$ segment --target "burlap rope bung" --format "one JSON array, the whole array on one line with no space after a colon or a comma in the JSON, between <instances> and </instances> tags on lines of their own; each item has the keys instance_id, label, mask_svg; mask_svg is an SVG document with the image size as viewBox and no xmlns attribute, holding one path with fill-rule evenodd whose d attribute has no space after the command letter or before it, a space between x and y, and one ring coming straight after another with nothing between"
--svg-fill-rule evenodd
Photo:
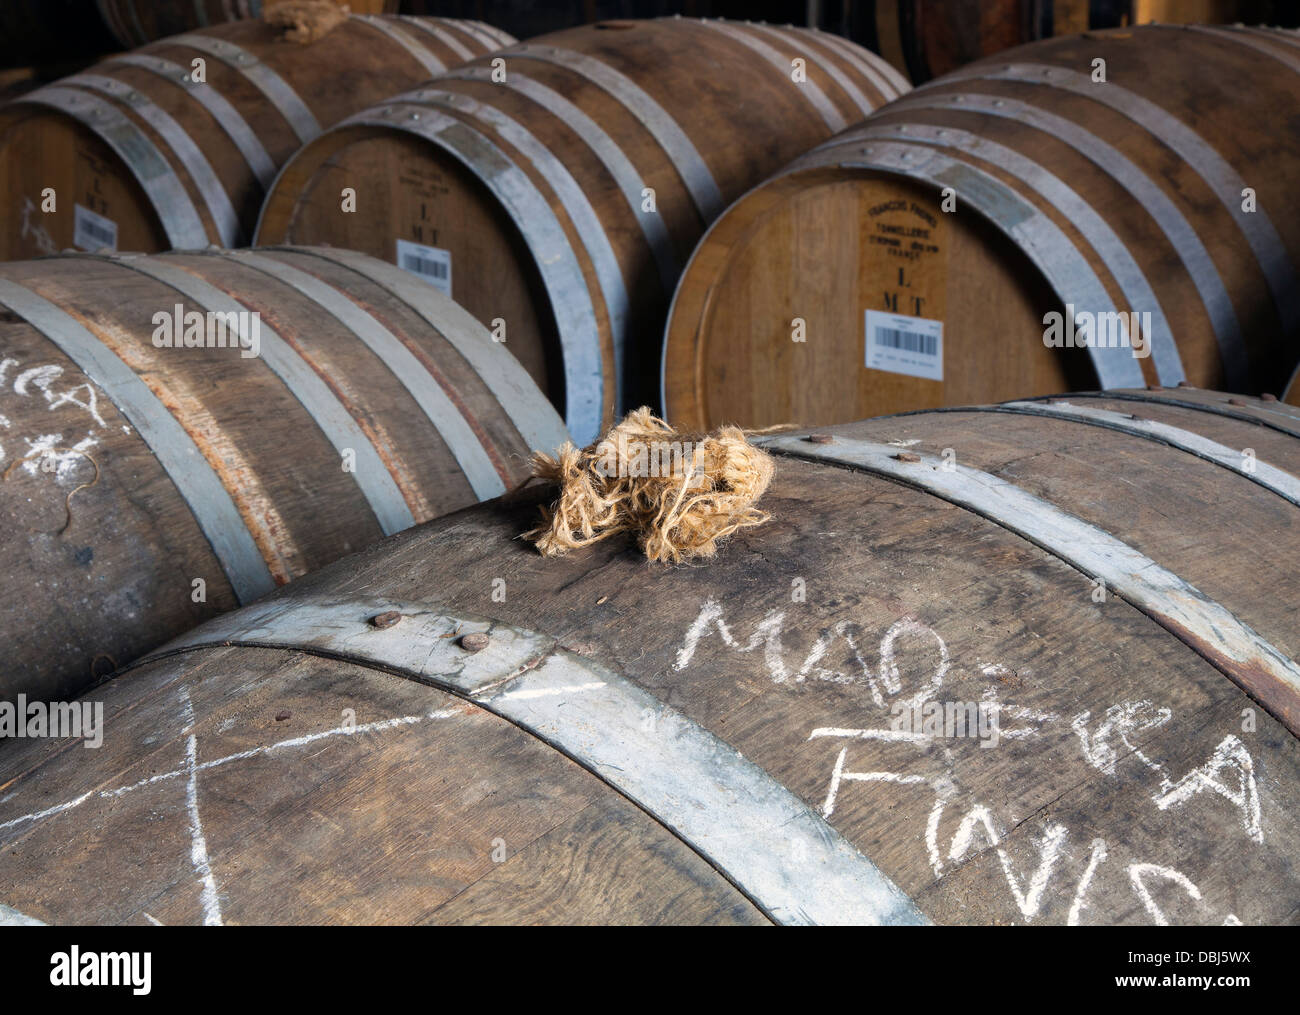
<instances>
[{"instance_id":1,"label":"burlap rope bung","mask_svg":"<svg viewBox=\"0 0 1300 1015\"><path fill-rule=\"evenodd\" d=\"M345 4L340 6L331 0L282 0L264 9L263 20L279 33L276 41L285 41L305 45L318 41L348 18L351 9Z\"/></svg>"},{"instance_id":2,"label":"burlap rope bung","mask_svg":"<svg viewBox=\"0 0 1300 1015\"><path fill-rule=\"evenodd\" d=\"M671 563L714 556L720 540L742 528L760 525L771 517L754 506L769 485L774 469L772 457L749 443L743 430L727 425L710 434L678 432L644 406L632 412L600 440L580 450L566 442L554 457L537 451L532 456L533 478L560 486L558 500L542 508L543 524L524 534L544 556L557 556L623 532L635 532L639 546L651 561Z\"/></svg>"}]
</instances>

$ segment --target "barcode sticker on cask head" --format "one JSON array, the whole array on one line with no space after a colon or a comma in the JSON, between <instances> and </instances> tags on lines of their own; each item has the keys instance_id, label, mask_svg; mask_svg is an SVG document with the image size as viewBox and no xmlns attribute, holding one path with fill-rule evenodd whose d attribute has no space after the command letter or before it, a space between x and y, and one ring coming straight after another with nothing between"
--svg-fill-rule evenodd
<instances>
[{"instance_id":1,"label":"barcode sticker on cask head","mask_svg":"<svg viewBox=\"0 0 1300 1015\"><path fill-rule=\"evenodd\" d=\"M942 321L869 310L865 310L865 366L868 368L939 381L943 380L943 358Z\"/></svg>"},{"instance_id":2,"label":"barcode sticker on cask head","mask_svg":"<svg viewBox=\"0 0 1300 1015\"><path fill-rule=\"evenodd\" d=\"M84 251L95 252L105 248L115 251L117 247L117 223L76 203L74 211L74 246Z\"/></svg>"},{"instance_id":3,"label":"barcode sticker on cask head","mask_svg":"<svg viewBox=\"0 0 1300 1015\"><path fill-rule=\"evenodd\" d=\"M434 285L450 296L452 291L451 268L451 253L447 250L423 245L399 239L397 243L397 255L398 265L405 270L418 276Z\"/></svg>"}]
</instances>

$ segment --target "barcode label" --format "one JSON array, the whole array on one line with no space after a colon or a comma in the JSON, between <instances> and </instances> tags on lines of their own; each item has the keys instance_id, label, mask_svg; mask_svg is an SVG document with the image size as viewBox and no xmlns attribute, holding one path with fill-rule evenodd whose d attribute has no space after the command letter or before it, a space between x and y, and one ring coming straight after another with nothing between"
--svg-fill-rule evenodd
<instances>
[{"instance_id":1,"label":"barcode label","mask_svg":"<svg viewBox=\"0 0 1300 1015\"><path fill-rule=\"evenodd\" d=\"M937 353L939 338L933 335L890 328L878 327L875 331L875 341L880 345L909 352L920 352L925 356L933 357Z\"/></svg>"},{"instance_id":2,"label":"barcode label","mask_svg":"<svg viewBox=\"0 0 1300 1015\"><path fill-rule=\"evenodd\" d=\"M398 239L397 244L397 254L399 266L431 283L450 296L452 289L450 251Z\"/></svg>"},{"instance_id":3,"label":"barcode label","mask_svg":"<svg viewBox=\"0 0 1300 1015\"><path fill-rule=\"evenodd\" d=\"M917 318L878 311L866 310L865 315L865 364L868 368L939 381L943 380L942 359L942 321Z\"/></svg>"},{"instance_id":4,"label":"barcode label","mask_svg":"<svg viewBox=\"0 0 1300 1015\"><path fill-rule=\"evenodd\" d=\"M100 215L76 203L74 211L74 246L85 251L96 252L105 248L115 251L117 247L117 224L111 220Z\"/></svg>"}]
</instances>

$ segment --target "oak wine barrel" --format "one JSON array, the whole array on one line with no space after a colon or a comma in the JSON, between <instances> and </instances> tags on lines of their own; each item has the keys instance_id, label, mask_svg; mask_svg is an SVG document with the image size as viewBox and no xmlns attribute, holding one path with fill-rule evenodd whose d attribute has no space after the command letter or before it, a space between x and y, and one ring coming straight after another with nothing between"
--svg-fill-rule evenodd
<instances>
[{"instance_id":1,"label":"oak wine barrel","mask_svg":"<svg viewBox=\"0 0 1300 1015\"><path fill-rule=\"evenodd\" d=\"M16 741L0 754L0 902L31 918L54 923L848 923L1263 924L1293 921L1300 892L1300 673L1295 615L1300 603L1300 412L1246 397L1184 388L1177 392L1122 391L917 414L761 438L779 463L764 503L774 520L738 533L706 567L651 567L632 545L614 539L560 559L543 559L516 536L537 517L532 504L494 501L406 532L193 631L92 693L104 708L103 747L89 752L60 741Z\"/></svg>"},{"instance_id":2,"label":"oak wine barrel","mask_svg":"<svg viewBox=\"0 0 1300 1015\"><path fill-rule=\"evenodd\" d=\"M125 48L142 46L167 36L236 20L261 19L266 8L281 0L6 0L0 7L0 67L28 66L82 61ZM347 5L354 14L396 14L399 6L398 0L346 0ZM335 0L341 7L345 0Z\"/></svg>"},{"instance_id":3,"label":"oak wine barrel","mask_svg":"<svg viewBox=\"0 0 1300 1015\"><path fill-rule=\"evenodd\" d=\"M1089 31L1155 22L1165 24L1296 24L1294 5L1276 0L1034 0L877 0L869 6L870 33L880 54L915 83L925 83L966 64L1032 41Z\"/></svg>"},{"instance_id":4,"label":"oak wine barrel","mask_svg":"<svg viewBox=\"0 0 1300 1015\"><path fill-rule=\"evenodd\" d=\"M98 0L98 5L117 40L126 48L137 47L176 34L236 20L261 19L266 10L282 0L164 0ZM330 0L338 6L346 7L354 14L397 14L400 6L399 0Z\"/></svg>"},{"instance_id":5,"label":"oak wine barrel","mask_svg":"<svg viewBox=\"0 0 1300 1015\"><path fill-rule=\"evenodd\" d=\"M6 102L34 89L40 86L40 82L31 68L7 71L0 71L0 103Z\"/></svg>"},{"instance_id":6,"label":"oak wine barrel","mask_svg":"<svg viewBox=\"0 0 1300 1015\"><path fill-rule=\"evenodd\" d=\"M873 32L880 54L915 83L922 83L982 57L1041 38L1087 30L1090 19L1089 0L1051 0L1046 4L1028 4L1020 0L875 0L871 5Z\"/></svg>"},{"instance_id":7,"label":"oak wine barrel","mask_svg":"<svg viewBox=\"0 0 1300 1015\"><path fill-rule=\"evenodd\" d=\"M306 142L337 121L390 94L409 88L441 71L499 47L501 38L474 23L437 19L354 15L317 41L306 45L277 41L274 29L260 21L235 22L177 35L135 51L115 56L0 107L0 261L37 256L68 248L154 251L247 244L264 194L281 165Z\"/></svg>"},{"instance_id":8,"label":"oak wine barrel","mask_svg":"<svg viewBox=\"0 0 1300 1015\"><path fill-rule=\"evenodd\" d=\"M663 397L669 419L680 426L842 421L901 410L999 400L1055 391L1178 383L1280 394L1300 355L1300 226L1294 182L1300 172L1300 136L1288 125L1300 94L1300 34L1275 30L1149 26L1039 42L969 66L911 92L797 161L734 204L703 239L680 281L664 342ZM1053 346L1072 307L1077 325L1109 347ZM1149 355L1125 347L1134 323Z\"/></svg>"},{"instance_id":9,"label":"oak wine barrel","mask_svg":"<svg viewBox=\"0 0 1300 1015\"><path fill-rule=\"evenodd\" d=\"M809 30L718 20L666 19L605 22L543 36L475 61L347 119L309 144L286 165L269 194L258 225L257 242L323 243L363 251L429 274L482 322L505 329L511 349L563 411L575 438L585 444L621 409L655 399L654 375L664 314L678 273L707 224L733 199L783 163L908 89L904 80L875 56L838 36ZM350 208L343 192L356 192Z\"/></svg>"},{"instance_id":10,"label":"oak wine barrel","mask_svg":"<svg viewBox=\"0 0 1300 1015\"><path fill-rule=\"evenodd\" d=\"M268 249L257 251L115 256L77 255L0 265L0 521L7 535L1 547L0 627L7 649L0 698L62 699L183 630L396 531L503 492L527 478L529 450L554 448L566 438L560 418L507 351L450 299L409 274L363 255L333 249Z\"/></svg>"}]
</instances>

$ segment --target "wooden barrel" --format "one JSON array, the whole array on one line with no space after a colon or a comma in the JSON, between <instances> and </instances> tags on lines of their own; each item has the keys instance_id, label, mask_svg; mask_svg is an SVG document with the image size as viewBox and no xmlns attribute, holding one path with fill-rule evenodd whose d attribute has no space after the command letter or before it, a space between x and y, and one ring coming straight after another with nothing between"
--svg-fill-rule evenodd
<instances>
[{"instance_id":1,"label":"wooden barrel","mask_svg":"<svg viewBox=\"0 0 1300 1015\"><path fill-rule=\"evenodd\" d=\"M764 503L774 520L739 534L702 568L649 567L633 546L613 540L558 560L544 560L516 537L536 511L499 500L412 530L196 630L90 695L103 706L104 744L96 754L56 741L16 741L0 753L0 901L32 918L55 923L604 922L1281 923L1293 918L1300 891L1300 666L1300 411L1188 388L1175 393L1134 391L903 416L835 427L813 442L795 433L764 440L781 457Z\"/></svg>"},{"instance_id":2,"label":"wooden barrel","mask_svg":"<svg viewBox=\"0 0 1300 1015\"><path fill-rule=\"evenodd\" d=\"M0 260L31 257L67 248L153 251L247 244L264 194L282 163L305 142L343 117L463 61L497 48L501 40L472 22L357 15L309 46L277 41L271 27L259 21L238 22L182 34L102 62L83 72L28 94L0 110L0 196L5 212L0 229ZM201 66L204 81L189 79Z\"/></svg>"},{"instance_id":3,"label":"wooden barrel","mask_svg":"<svg viewBox=\"0 0 1300 1015\"><path fill-rule=\"evenodd\" d=\"M133 48L171 35L237 20L260 19L266 8L281 0L6 0L0 7L0 67L33 66L89 59L124 48ZM351 11L357 14L397 13L399 0L345 0Z\"/></svg>"},{"instance_id":4,"label":"wooden barrel","mask_svg":"<svg viewBox=\"0 0 1300 1015\"><path fill-rule=\"evenodd\" d=\"M1051 37L1152 22L1186 24L1240 23L1259 24L1295 24L1293 5L1272 0L1038 0L1032 3L1025 0L876 0L870 7L870 32L881 55L918 85L966 64L1019 45Z\"/></svg>"},{"instance_id":5,"label":"wooden barrel","mask_svg":"<svg viewBox=\"0 0 1300 1015\"><path fill-rule=\"evenodd\" d=\"M0 104L15 98L38 87L40 83L31 69L20 69L0 72Z\"/></svg>"},{"instance_id":6,"label":"wooden barrel","mask_svg":"<svg viewBox=\"0 0 1300 1015\"><path fill-rule=\"evenodd\" d=\"M1300 224L1293 182L1300 171L1300 135L1286 126L1300 93L1300 35L1255 29L1140 27L1036 43L964 69L914 91L800 160L732 206L702 241L680 283L666 335L663 370L664 408L676 424L827 422L924 407L982 402L1084 387L1191 383L1237 391L1280 393L1296 363L1300 324ZM1072 307L1078 338L1094 342L1081 348L1066 319Z\"/></svg>"},{"instance_id":7,"label":"wooden barrel","mask_svg":"<svg viewBox=\"0 0 1300 1015\"><path fill-rule=\"evenodd\" d=\"M527 477L530 448L553 448L566 437L557 414L507 352L450 299L393 266L342 250L287 249L114 257L82 255L0 265L0 521L7 535L0 547L0 626L9 653L0 682L0 697L64 698L177 633L400 529L504 492Z\"/></svg>"},{"instance_id":8,"label":"wooden barrel","mask_svg":"<svg viewBox=\"0 0 1300 1015\"><path fill-rule=\"evenodd\" d=\"M1087 3L1060 4L1067 9L1061 30L1034 15L1046 12L1038 5L1030 5L1018 0L876 0L873 4L873 28L879 50L888 61L916 83L922 83L965 64L1002 50L1047 36L1086 29L1088 18ZM1073 24L1070 14L1077 14L1077 7L1082 7L1083 25ZM1056 3L1047 7L1055 14Z\"/></svg>"},{"instance_id":9,"label":"wooden barrel","mask_svg":"<svg viewBox=\"0 0 1300 1015\"><path fill-rule=\"evenodd\" d=\"M257 242L327 243L364 251L428 273L481 321L506 330L512 351L563 410L576 439L589 442L617 409L652 400L662 321L678 273L707 224L733 199L780 165L908 88L880 59L832 34L727 21L666 18L602 23L543 36L465 65L425 87L351 117L301 150L278 177L259 220ZM340 198L346 188L356 193L355 213Z\"/></svg>"},{"instance_id":10,"label":"wooden barrel","mask_svg":"<svg viewBox=\"0 0 1300 1015\"><path fill-rule=\"evenodd\" d=\"M266 10L282 0L165 0L101 0L98 5L117 40L125 47L137 47L176 34L236 20L260 19ZM399 0L333 0L339 6L347 6L353 14L396 14L400 6Z\"/></svg>"}]
</instances>

